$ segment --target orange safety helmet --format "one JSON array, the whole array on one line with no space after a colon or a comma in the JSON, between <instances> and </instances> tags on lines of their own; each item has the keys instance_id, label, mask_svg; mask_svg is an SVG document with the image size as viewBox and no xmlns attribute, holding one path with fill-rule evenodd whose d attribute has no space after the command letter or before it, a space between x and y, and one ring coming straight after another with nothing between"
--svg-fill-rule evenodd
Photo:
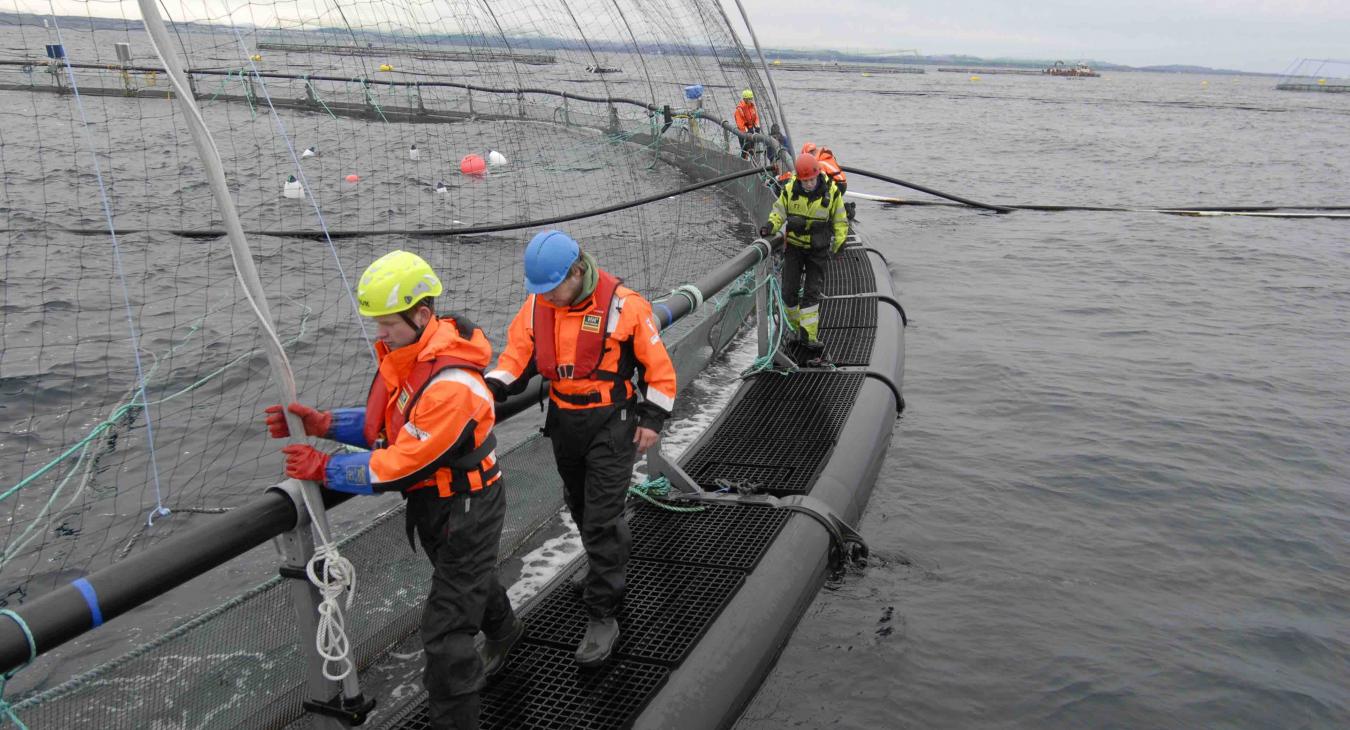
<instances>
[{"instance_id":1,"label":"orange safety helmet","mask_svg":"<svg viewBox=\"0 0 1350 730\"><path fill-rule=\"evenodd\" d=\"M818 150L817 146L812 142L808 141L803 144L800 151L803 154L817 155Z\"/></svg>"},{"instance_id":2,"label":"orange safety helmet","mask_svg":"<svg viewBox=\"0 0 1350 730\"><path fill-rule=\"evenodd\" d=\"M795 163L795 168L797 179L807 179L816 177L819 173L820 168L818 159L812 154L804 152L797 157Z\"/></svg>"}]
</instances>

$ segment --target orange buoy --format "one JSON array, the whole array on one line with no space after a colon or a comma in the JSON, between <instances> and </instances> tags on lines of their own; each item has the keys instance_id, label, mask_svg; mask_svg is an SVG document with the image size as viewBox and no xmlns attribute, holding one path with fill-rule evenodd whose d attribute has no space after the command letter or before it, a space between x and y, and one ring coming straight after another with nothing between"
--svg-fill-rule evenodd
<instances>
[{"instance_id":1,"label":"orange buoy","mask_svg":"<svg viewBox=\"0 0 1350 730\"><path fill-rule=\"evenodd\" d=\"M349 174L344 178L347 183L356 183L361 180L360 176L356 174Z\"/></svg>"},{"instance_id":2,"label":"orange buoy","mask_svg":"<svg viewBox=\"0 0 1350 730\"><path fill-rule=\"evenodd\" d=\"M460 169L463 174L470 175L481 175L485 173L487 165L483 157L476 154L469 154L462 158L460 165Z\"/></svg>"}]
</instances>

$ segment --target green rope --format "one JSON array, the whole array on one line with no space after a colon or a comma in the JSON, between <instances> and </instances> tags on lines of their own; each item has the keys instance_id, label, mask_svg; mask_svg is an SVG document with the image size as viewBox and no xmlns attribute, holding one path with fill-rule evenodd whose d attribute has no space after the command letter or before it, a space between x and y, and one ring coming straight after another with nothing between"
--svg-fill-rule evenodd
<instances>
[{"instance_id":1,"label":"green rope","mask_svg":"<svg viewBox=\"0 0 1350 730\"><path fill-rule=\"evenodd\" d=\"M319 103L322 108L336 121L338 118L325 102L320 97L318 93L317 87L314 86L307 75L303 77L303 78L307 87L310 91L312 98Z\"/></svg>"},{"instance_id":2,"label":"green rope","mask_svg":"<svg viewBox=\"0 0 1350 730\"><path fill-rule=\"evenodd\" d=\"M30 651L30 656L22 665L0 676L0 712L4 713L0 720L1 725L7 720L11 721L21 730L28 730L27 726L21 721L8 701L3 696L7 682L21 670L37 658L37 648L35 639L28 625L20 615L9 609L0 609L0 614L8 617L18 625L26 638Z\"/></svg>"},{"instance_id":3,"label":"green rope","mask_svg":"<svg viewBox=\"0 0 1350 730\"><path fill-rule=\"evenodd\" d=\"M706 511L706 506L682 507L673 505L661 500L669 495L671 487L667 477L661 476L654 478L647 478L642 482L629 487L628 492L659 508L673 512L687 513Z\"/></svg>"},{"instance_id":4,"label":"green rope","mask_svg":"<svg viewBox=\"0 0 1350 730\"><path fill-rule=\"evenodd\" d=\"M162 405L197 389L235 365L257 354L261 351L256 349L239 356L210 372L193 383L172 394L148 403L129 402L121 404L106 419L95 426L88 434L55 458L5 491L0 496L1 502L38 479L56 466L78 452L83 460L83 453L92 441L124 421L129 422L134 419L134 413L149 407ZM311 308L306 306L300 322L300 329L296 336L286 341L284 345L294 344L304 336ZM202 316L182 340L168 351L169 356L185 344L201 327L206 315ZM161 361L158 358L147 374L147 381L153 376ZM63 485L79 467L79 461L63 481Z\"/></svg>"},{"instance_id":5,"label":"green rope","mask_svg":"<svg viewBox=\"0 0 1350 730\"><path fill-rule=\"evenodd\" d=\"M756 358L748 368L741 373L742 378L762 372L774 372L786 374L796 370L795 366L786 370L778 370L775 366L775 357L782 348L785 330L797 330L797 325L789 320L787 314L787 307L782 297L781 285L778 276L773 272L769 272L764 279L760 281L753 287L745 288L744 294L752 294L762 287L767 287L768 305L771 311L768 321L768 349L764 355ZM747 285L742 284L730 294L740 294L740 288Z\"/></svg>"},{"instance_id":6,"label":"green rope","mask_svg":"<svg viewBox=\"0 0 1350 730\"><path fill-rule=\"evenodd\" d=\"M363 78L352 79L360 82L366 103L374 109L382 121L388 124L389 120L385 116L382 109L372 94L367 79Z\"/></svg>"}]
</instances>

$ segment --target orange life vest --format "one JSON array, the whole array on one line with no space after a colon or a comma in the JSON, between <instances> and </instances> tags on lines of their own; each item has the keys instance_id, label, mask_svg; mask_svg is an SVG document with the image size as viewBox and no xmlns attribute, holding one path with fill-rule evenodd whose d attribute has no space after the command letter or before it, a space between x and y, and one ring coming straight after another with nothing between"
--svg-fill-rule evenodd
<instances>
[{"instance_id":1,"label":"orange life vest","mask_svg":"<svg viewBox=\"0 0 1350 730\"><path fill-rule=\"evenodd\" d=\"M608 315L614 294L621 282L618 278L603 270L599 270L591 310L583 318L576 346L575 362L569 366L559 367L556 352L556 343L553 336L555 311L553 307L545 306L536 297L534 311L535 353L536 365L541 375L548 380L600 378L620 374L596 370L604 351L604 341L607 337ZM550 334L544 338L537 335L541 332Z\"/></svg>"},{"instance_id":2,"label":"orange life vest","mask_svg":"<svg viewBox=\"0 0 1350 730\"><path fill-rule=\"evenodd\" d=\"M477 363L454 356L443 355L430 360L416 362L398 393L391 393L384 379L377 370L367 398L364 432L367 443L372 449L383 448L393 444L403 432L411 412L427 387L435 376L448 369L457 368L483 374L484 368ZM438 468L431 477L408 488L409 490L435 485L441 497L449 497L453 494L476 491L493 482L501 471L496 462L486 470L482 469L482 462L496 447L496 434L490 431L482 443L468 444L447 463ZM463 334L466 327L470 335L477 327L459 315L451 314L456 330Z\"/></svg>"},{"instance_id":3,"label":"orange life vest","mask_svg":"<svg viewBox=\"0 0 1350 730\"><path fill-rule=\"evenodd\" d=\"M583 316L575 347L574 363L560 366L557 356L557 343L552 335L555 331L555 308L544 304L536 296L533 314L533 328L535 333L534 354L536 366L542 377L551 382L563 379L582 380L608 380L614 383L609 402L614 403L625 401L631 396L629 383L634 373L633 357L627 352L619 358L616 371L599 370L598 366L605 352L605 342L608 337L609 314L613 298L622 280L603 270L598 270L596 287L591 299L591 309ZM582 398L560 393L555 388L552 395L573 405L585 406L603 402L597 399L598 393ZM540 337L539 333L549 333L550 336Z\"/></svg>"}]
</instances>

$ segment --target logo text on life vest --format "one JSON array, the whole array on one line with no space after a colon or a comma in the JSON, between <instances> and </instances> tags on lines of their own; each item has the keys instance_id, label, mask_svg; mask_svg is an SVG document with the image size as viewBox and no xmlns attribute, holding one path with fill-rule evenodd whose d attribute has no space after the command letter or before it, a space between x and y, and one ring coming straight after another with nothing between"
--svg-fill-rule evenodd
<instances>
[{"instance_id":1,"label":"logo text on life vest","mask_svg":"<svg viewBox=\"0 0 1350 730\"><path fill-rule=\"evenodd\" d=\"M584 316L581 326L582 331L593 333L600 333L602 318L599 314L589 314Z\"/></svg>"}]
</instances>

